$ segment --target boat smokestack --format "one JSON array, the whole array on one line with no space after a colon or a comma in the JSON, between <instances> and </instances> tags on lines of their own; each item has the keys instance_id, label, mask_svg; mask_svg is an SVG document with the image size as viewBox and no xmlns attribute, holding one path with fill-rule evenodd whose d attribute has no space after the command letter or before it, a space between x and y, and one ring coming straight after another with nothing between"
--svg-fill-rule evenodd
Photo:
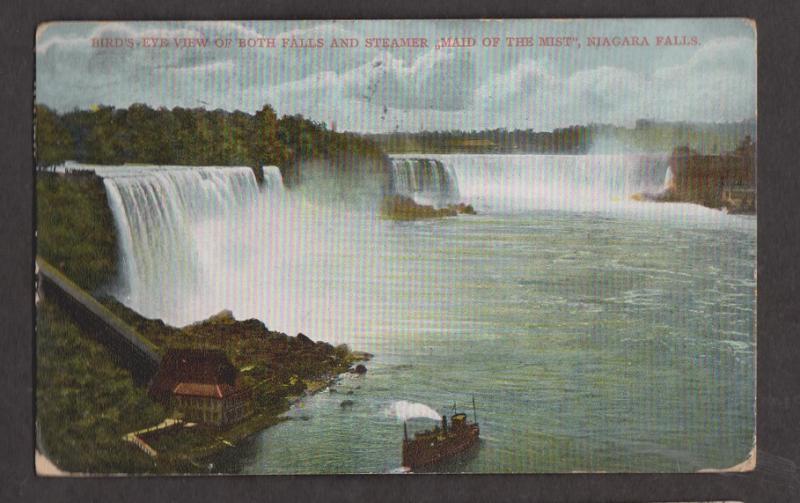
<instances>
[{"instance_id":1,"label":"boat smokestack","mask_svg":"<svg viewBox=\"0 0 800 503\"><path fill-rule=\"evenodd\" d=\"M445 415L443 415L442 418L442 427L443 433L447 434L447 419Z\"/></svg>"}]
</instances>

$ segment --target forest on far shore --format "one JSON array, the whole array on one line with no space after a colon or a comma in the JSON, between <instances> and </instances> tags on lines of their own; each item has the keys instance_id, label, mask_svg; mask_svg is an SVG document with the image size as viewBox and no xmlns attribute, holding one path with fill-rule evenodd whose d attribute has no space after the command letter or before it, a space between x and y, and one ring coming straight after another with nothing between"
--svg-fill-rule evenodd
<instances>
[{"instance_id":1,"label":"forest on far shore","mask_svg":"<svg viewBox=\"0 0 800 503\"><path fill-rule=\"evenodd\" d=\"M378 143L388 153L528 153L581 155L586 154L642 153L667 152L678 146L687 146L696 151L706 154L718 154L734 150L747 135L756 139L756 123L754 119L738 122L718 123L667 122L640 119L631 127L609 124L574 125L549 131L500 128L468 131L462 130L408 132L397 132L366 135Z\"/></svg>"},{"instance_id":2,"label":"forest on far shore","mask_svg":"<svg viewBox=\"0 0 800 503\"><path fill-rule=\"evenodd\" d=\"M297 115L285 115L279 119L269 104L252 114L239 111L209 110L201 108L153 108L143 104L134 104L127 108L100 106L92 109L58 113L44 105L36 105L35 126L36 166L41 167L55 166L69 160L91 164L115 165L129 163L162 165L219 166L249 166L255 168L268 165L279 166L287 185L297 181L299 166L306 161L325 160L334 172L348 172L355 166L381 173L388 159L376 143L359 135L332 131L325 125Z\"/></svg>"}]
</instances>

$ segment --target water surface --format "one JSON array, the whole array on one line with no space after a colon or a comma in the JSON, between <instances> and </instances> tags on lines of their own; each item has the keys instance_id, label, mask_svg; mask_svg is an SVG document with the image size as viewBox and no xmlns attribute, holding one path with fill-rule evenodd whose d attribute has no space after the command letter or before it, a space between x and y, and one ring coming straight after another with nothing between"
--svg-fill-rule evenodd
<instances>
[{"instance_id":1,"label":"water surface","mask_svg":"<svg viewBox=\"0 0 800 503\"><path fill-rule=\"evenodd\" d=\"M755 219L690 205L630 202L631 192L659 189L668 178L664 159L613 156L437 156L443 168L432 178L438 188L475 205L479 215L418 222L393 222L315 191L287 192L276 186L255 190L247 171L230 171L228 185L208 173L193 182L208 189L204 200L173 188L174 205L161 207L154 195L187 173L149 180L139 177L135 189L126 191L124 178L106 172L108 184L121 191L117 225L131 233L127 273L135 276L120 282L119 295L145 314L180 326L230 308L238 318L258 317L273 329L339 343L376 354L365 377L346 377L330 391L306 399L290 412L291 420L256 435L213 460L212 470L242 473L337 473L392 472L400 466L402 424L386 412L398 399L425 403L444 413L476 400L483 439L477 449L436 470L473 472L682 471L731 466L744 460L754 443ZM427 201L432 194L406 175L401 186ZM431 427L431 421L413 420L411 429ZM219 204L209 194L238 204ZM343 400L353 400L352 408L341 408Z\"/></svg>"}]
</instances>

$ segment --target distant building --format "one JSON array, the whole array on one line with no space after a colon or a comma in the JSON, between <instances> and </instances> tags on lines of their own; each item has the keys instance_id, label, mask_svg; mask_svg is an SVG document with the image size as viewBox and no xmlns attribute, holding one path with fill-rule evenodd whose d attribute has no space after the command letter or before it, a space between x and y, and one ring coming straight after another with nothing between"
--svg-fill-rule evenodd
<instances>
[{"instance_id":1,"label":"distant building","mask_svg":"<svg viewBox=\"0 0 800 503\"><path fill-rule=\"evenodd\" d=\"M219 426L235 423L251 413L249 390L242 388L238 383L238 371L221 350L196 349L172 349L162 359L160 367L153 380L149 390L151 397L183 415L183 420Z\"/></svg>"},{"instance_id":2,"label":"distant building","mask_svg":"<svg viewBox=\"0 0 800 503\"><path fill-rule=\"evenodd\" d=\"M756 198L756 191L752 187L737 184L733 185L723 185L721 198L724 206L730 209L737 210L751 210L755 208Z\"/></svg>"}]
</instances>

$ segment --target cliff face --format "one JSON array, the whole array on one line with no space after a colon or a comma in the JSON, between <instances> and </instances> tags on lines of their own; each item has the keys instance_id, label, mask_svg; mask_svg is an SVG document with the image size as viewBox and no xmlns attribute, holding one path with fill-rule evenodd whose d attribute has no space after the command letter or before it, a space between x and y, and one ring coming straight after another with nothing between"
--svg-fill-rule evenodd
<instances>
[{"instance_id":1,"label":"cliff face","mask_svg":"<svg viewBox=\"0 0 800 503\"><path fill-rule=\"evenodd\" d=\"M672 172L672 184L660 199L668 201L690 202L714 208L725 208L732 212L747 213L755 213L755 146L748 136L735 151L720 155L701 155L685 147L678 147L671 153L670 168Z\"/></svg>"}]
</instances>

